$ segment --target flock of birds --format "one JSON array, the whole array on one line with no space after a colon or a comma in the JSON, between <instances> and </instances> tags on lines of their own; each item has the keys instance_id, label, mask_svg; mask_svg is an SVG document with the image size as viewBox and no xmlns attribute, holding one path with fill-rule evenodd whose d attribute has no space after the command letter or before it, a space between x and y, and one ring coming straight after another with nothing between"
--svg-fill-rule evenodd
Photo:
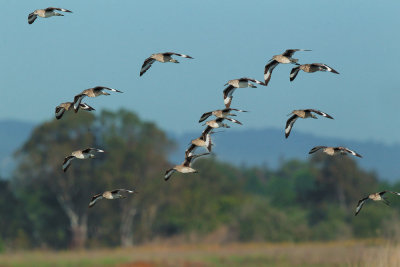
<instances>
[{"instance_id":1,"label":"flock of birds","mask_svg":"<svg viewBox=\"0 0 400 267\"><path fill-rule=\"evenodd\" d=\"M290 71L290 81L293 81L297 76L300 70L307 73L313 73L319 71L330 72L335 74L339 74L337 71L325 64L319 63L303 64L299 64L297 59L292 58L295 52L302 51L312 51L304 49L288 49L281 54L273 56L271 60L266 64L264 71L264 82L254 79L245 77L231 80L226 83L227 87L223 91L223 96L225 108L204 113L200 118L199 123L203 122L211 116L216 118L205 122L206 127L198 138L191 140L190 146L186 149L185 153L184 160L181 164L167 170L164 177L167 181L175 172L186 173L197 173L196 169L192 168L192 164L197 158L211 154L213 144L211 136L216 128L231 128L224 120L242 125L242 123L231 117L238 116L233 112L247 112L247 111L230 107L233 99L233 94L237 88L256 87L253 83L264 86L267 86L271 79L273 70L280 64L292 64L297 65ZM55 117L60 120L65 112L74 109L75 113L80 109L88 111L92 111L96 109L81 101L86 97L97 97L103 95L111 95L106 91L121 93L119 90L101 86L87 89L75 96L73 102L68 102L62 103L55 108ZM287 120L285 130L285 137L288 138L297 119L317 118L316 114L333 120L333 117L324 112L314 109L300 109L291 111L292 116ZM157 61L163 63L180 63L171 56L177 56L190 59L194 59L191 56L172 52L154 53L144 61L140 71L140 77L149 70L153 63ZM65 173L70 166L73 159L88 159L96 157L93 153L101 153L105 151L95 148L88 148L81 150L73 151L70 155L65 158L62 167ZM38 9L28 15L28 23L32 24L38 17L47 18L54 16L64 16L56 11L72 13L72 11L61 8L50 7L45 9ZM309 151L309 155L320 150L331 156L336 155L350 154L361 158L362 156L349 148L340 147L316 146ZM126 197L120 192L131 193L138 193L134 190L121 189L111 190L93 196L88 207L94 206L97 201L101 199L117 199ZM390 203L383 196L387 193L391 193L396 195L400 195L400 193L391 191L384 191L372 194L360 200L357 205L355 215L359 213L364 204L367 200L380 201L388 205ZM197 148L203 148L208 152L199 154L193 154Z\"/></svg>"}]
</instances>

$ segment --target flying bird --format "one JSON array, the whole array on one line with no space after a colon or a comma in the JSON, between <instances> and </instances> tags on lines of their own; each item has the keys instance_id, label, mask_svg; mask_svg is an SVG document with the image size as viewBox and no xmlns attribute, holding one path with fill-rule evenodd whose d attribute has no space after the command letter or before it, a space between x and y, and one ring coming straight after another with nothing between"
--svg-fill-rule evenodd
<instances>
[{"instance_id":1,"label":"flying bird","mask_svg":"<svg viewBox=\"0 0 400 267\"><path fill-rule=\"evenodd\" d=\"M318 110L310 109L305 109L303 110L296 110L292 111L289 115L291 114L295 114L294 115L290 117L287 121L285 129L285 137L288 138L288 136L289 136L294 123L299 118L304 118L302 119L308 118L312 118L317 119L317 117L313 114L311 113L315 113L317 114L325 117L330 119L334 119L331 116L325 113Z\"/></svg>"},{"instance_id":2,"label":"flying bird","mask_svg":"<svg viewBox=\"0 0 400 267\"><path fill-rule=\"evenodd\" d=\"M231 118L226 117L224 118L219 118L205 122L203 125L207 125L206 129L203 131L202 136L204 137L209 133L215 128L229 128L231 127L227 124L222 122L225 120L228 120L238 124L242 125L242 123L236 120Z\"/></svg>"},{"instance_id":3,"label":"flying bird","mask_svg":"<svg viewBox=\"0 0 400 267\"><path fill-rule=\"evenodd\" d=\"M140 75L141 76L150 68L155 61L157 61L163 63L170 62L175 63L179 63L176 59L172 58L172 55L180 56L181 57L193 59L194 58L188 55L171 52L166 52L164 53L159 53L153 54L145 60L141 68Z\"/></svg>"},{"instance_id":4,"label":"flying bird","mask_svg":"<svg viewBox=\"0 0 400 267\"><path fill-rule=\"evenodd\" d=\"M103 199L103 198L111 200L114 199L120 199L127 198L126 196L119 194L122 192L126 192L131 194L136 193L135 189L131 190L123 189L115 189L117 190L107 191L106 191L102 193L94 195L91 200L89 204L89 208L93 207L97 201Z\"/></svg>"},{"instance_id":5,"label":"flying bird","mask_svg":"<svg viewBox=\"0 0 400 267\"><path fill-rule=\"evenodd\" d=\"M60 120L65 112L65 111L69 111L73 106L73 102L64 102L66 103L62 103L55 108L55 113L56 119ZM89 111L91 111L95 110L95 109L85 103L80 103L79 105L81 109Z\"/></svg>"},{"instance_id":6,"label":"flying bird","mask_svg":"<svg viewBox=\"0 0 400 267\"><path fill-rule=\"evenodd\" d=\"M78 112L82 99L87 96L90 97L96 97L102 95L111 95L103 90L107 90L115 92L122 93L124 92L118 90L106 87L100 86L95 86L97 87L87 89L83 91L79 94L74 97L74 107L75 113Z\"/></svg>"},{"instance_id":7,"label":"flying bird","mask_svg":"<svg viewBox=\"0 0 400 267\"><path fill-rule=\"evenodd\" d=\"M255 88L257 87L253 84L251 82L266 86L263 82L250 78L243 77L243 78L236 79L230 80L224 86L229 85L224 89L223 94L225 107L228 108L230 107L233 98L233 94L234 92L237 88L244 88L248 87Z\"/></svg>"},{"instance_id":8,"label":"flying bird","mask_svg":"<svg viewBox=\"0 0 400 267\"><path fill-rule=\"evenodd\" d=\"M293 81L296 77L299 71L302 70L307 73L313 73L319 71L326 71L331 72L336 74L340 74L337 71L330 67L325 64L321 63L313 63L311 64L303 64L293 68L291 71L290 76L290 81Z\"/></svg>"},{"instance_id":9,"label":"flying bird","mask_svg":"<svg viewBox=\"0 0 400 267\"><path fill-rule=\"evenodd\" d=\"M205 135L201 135L201 136L195 139L191 140L191 143L189 147L185 152L185 157L192 155L196 148L199 147L204 147L208 152L212 152L212 148L213 144L211 138L211 134L215 133L211 131Z\"/></svg>"},{"instance_id":10,"label":"flying bird","mask_svg":"<svg viewBox=\"0 0 400 267\"><path fill-rule=\"evenodd\" d=\"M226 118L229 116L236 116L236 114L229 113L232 111L242 112L246 112L248 111L238 109L230 108L226 108L221 110L216 110L209 112L204 113L201 117L199 121L199 123L202 122L212 115L213 115L218 118Z\"/></svg>"},{"instance_id":11,"label":"flying bird","mask_svg":"<svg viewBox=\"0 0 400 267\"><path fill-rule=\"evenodd\" d=\"M62 168L65 173L71 164L72 160L76 159L74 158L80 159L84 159L95 158L95 155L91 153L96 152L103 153L104 151L100 149L92 148L86 148L88 149L73 151L70 156L65 157L64 162L63 160L63 164Z\"/></svg>"},{"instance_id":12,"label":"flying bird","mask_svg":"<svg viewBox=\"0 0 400 267\"><path fill-rule=\"evenodd\" d=\"M267 63L265 67L264 74L265 85L268 85L269 81L270 81L273 69L280 63L285 64L290 64L288 63L299 65L298 63L298 59L296 59L292 58L293 54L298 51L310 51L312 50L302 49L288 49L283 53L279 55L274 55L271 60Z\"/></svg>"},{"instance_id":13,"label":"flying bird","mask_svg":"<svg viewBox=\"0 0 400 267\"><path fill-rule=\"evenodd\" d=\"M37 16L44 18L46 18L54 16L63 16L65 15L55 12L56 11L60 11L65 12L72 13L72 11L65 9L61 8L49 7L45 9L38 9L28 15L28 23L31 24L37 19Z\"/></svg>"},{"instance_id":14,"label":"flying bird","mask_svg":"<svg viewBox=\"0 0 400 267\"><path fill-rule=\"evenodd\" d=\"M385 204L389 206L390 205L389 201L385 198L383 196L384 194L389 193L394 194L400 196L400 193L392 191L388 191L387 190L380 192L371 194L368 196L358 201L357 208L356 206L355 216L360 212L362 207L367 200L379 201L383 201Z\"/></svg>"},{"instance_id":15,"label":"flying bird","mask_svg":"<svg viewBox=\"0 0 400 267\"><path fill-rule=\"evenodd\" d=\"M172 174L176 172L185 173L197 173L199 172L191 167L191 166L195 159L202 156L208 155L211 153L205 153L194 155L190 153L185 157L185 158L184 162L182 164L174 166L173 168L167 170L164 177L165 181L166 181L170 178Z\"/></svg>"},{"instance_id":16,"label":"flying bird","mask_svg":"<svg viewBox=\"0 0 400 267\"><path fill-rule=\"evenodd\" d=\"M362 158L362 156L354 151L349 149L345 147L334 147L320 146L316 146L309 151L309 155L310 154L314 153L322 148L323 152L331 156L340 154L342 155L351 154L358 157Z\"/></svg>"}]
</instances>

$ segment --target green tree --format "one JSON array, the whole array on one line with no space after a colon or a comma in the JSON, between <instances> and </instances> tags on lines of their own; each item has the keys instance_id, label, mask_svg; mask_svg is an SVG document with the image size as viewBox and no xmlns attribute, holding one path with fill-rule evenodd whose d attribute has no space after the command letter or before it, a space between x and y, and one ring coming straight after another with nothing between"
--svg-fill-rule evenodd
<instances>
[{"instance_id":1,"label":"green tree","mask_svg":"<svg viewBox=\"0 0 400 267\"><path fill-rule=\"evenodd\" d=\"M146 239L150 238L152 225L161 202L153 197L157 187L160 188L164 185L163 174L168 165L166 157L167 153L173 146L164 133L154 123L141 121L136 115L125 110L121 110L115 113L107 111L103 111L100 117L101 128L108 130L102 132L102 139L106 148L109 151L107 160L101 167L103 177L104 177L108 187L124 187L128 188L137 187L140 193L136 196L120 202L121 207L120 226L120 241L122 246L131 246L133 242L134 231L133 224L135 217L146 222L140 225L140 236L137 238Z\"/></svg>"},{"instance_id":2,"label":"green tree","mask_svg":"<svg viewBox=\"0 0 400 267\"><path fill-rule=\"evenodd\" d=\"M88 203L92 195L106 190L118 188L131 188L139 185L141 193L135 200L131 197L121 202L120 220L115 219L117 210L112 208L119 203L105 203L97 204L94 210L89 213L95 217L90 226L89 232L94 235L104 230L101 220L110 220L114 226L120 224L121 241L124 246L132 243L132 235L133 219L140 205L140 213L145 213L146 206L141 204L135 204L137 199L146 199L146 185L152 182L148 180L160 175L166 165L166 152L171 144L167 139L164 133L151 123L143 122L134 114L123 109L115 113L104 111L96 118L93 113L81 112L77 114L67 114L62 120L46 122L36 128L29 139L16 154L19 163L16 173L15 184L20 196L32 203L29 212L36 229L40 229L37 240L45 241L45 229L48 224L43 221L42 214L48 214L55 224L59 218L68 218L71 236L70 245L74 248L79 248L85 245L88 233ZM75 150L93 147L102 148L107 152L92 160L75 160L67 172L63 173L61 166L63 158ZM114 227L112 236L116 236ZM112 216L104 216L105 213ZM57 229L56 225L52 226Z\"/></svg>"},{"instance_id":3,"label":"green tree","mask_svg":"<svg viewBox=\"0 0 400 267\"><path fill-rule=\"evenodd\" d=\"M353 209L355 204L366 192L371 192L378 189L378 181L375 174L364 171L358 167L355 161L349 156L329 156L322 153L316 153L311 159L311 163L316 172L316 186L313 194L313 201L317 202L325 201L329 201L337 203L344 209Z\"/></svg>"}]
</instances>

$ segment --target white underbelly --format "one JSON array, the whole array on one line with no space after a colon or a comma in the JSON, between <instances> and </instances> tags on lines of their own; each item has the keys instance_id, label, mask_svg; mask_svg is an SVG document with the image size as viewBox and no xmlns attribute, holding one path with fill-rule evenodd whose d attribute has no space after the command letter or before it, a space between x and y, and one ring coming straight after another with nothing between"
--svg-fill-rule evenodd
<instances>
[{"instance_id":1,"label":"white underbelly","mask_svg":"<svg viewBox=\"0 0 400 267\"><path fill-rule=\"evenodd\" d=\"M74 157L77 157L75 158L82 159L86 159L90 158L90 154L82 154Z\"/></svg>"},{"instance_id":2,"label":"white underbelly","mask_svg":"<svg viewBox=\"0 0 400 267\"><path fill-rule=\"evenodd\" d=\"M46 18L54 16L56 14L53 12L45 12L44 16L42 17Z\"/></svg>"},{"instance_id":3,"label":"white underbelly","mask_svg":"<svg viewBox=\"0 0 400 267\"><path fill-rule=\"evenodd\" d=\"M243 88L248 87L248 81L239 81L238 86L239 84L239 88Z\"/></svg>"},{"instance_id":4,"label":"white underbelly","mask_svg":"<svg viewBox=\"0 0 400 267\"><path fill-rule=\"evenodd\" d=\"M280 57L277 61L280 63L287 64L293 62L287 57Z\"/></svg>"},{"instance_id":5,"label":"white underbelly","mask_svg":"<svg viewBox=\"0 0 400 267\"><path fill-rule=\"evenodd\" d=\"M183 167L185 168L182 168L181 172L184 173L191 173L196 171L192 168L188 167Z\"/></svg>"}]
</instances>

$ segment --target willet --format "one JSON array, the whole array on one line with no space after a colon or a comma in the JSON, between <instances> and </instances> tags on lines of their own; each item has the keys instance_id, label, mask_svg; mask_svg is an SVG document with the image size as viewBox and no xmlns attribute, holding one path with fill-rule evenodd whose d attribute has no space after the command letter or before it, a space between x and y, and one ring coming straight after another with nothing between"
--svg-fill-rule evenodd
<instances>
[{"instance_id":1,"label":"willet","mask_svg":"<svg viewBox=\"0 0 400 267\"><path fill-rule=\"evenodd\" d=\"M340 74L338 72L325 64L321 63L313 63L311 64L303 64L293 68L290 74L290 81L293 81L296 77L299 71L302 70L307 73L313 73L319 71L326 71L331 72L336 74Z\"/></svg>"},{"instance_id":2,"label":"willet","mask_svg":"<svg viewBox=\"0 0 400 267\"><path fill-rule=\"evenodd\" d=\"M94 195L91 200L89 204L89 208L93 207L97 201L104 198L110 200L114 199L118 199L127 198L126 196L120 194L120 192L126 192L131 194L136 193L135 189L131 190L123 189L115 189L117 190L107 191L106 191L102 193Z\"/></svg>"},{"instance_id":3,"label":"willet","mask_svg":"<svg viewBox=\"0 0 400 267\"><path fill-rule=\"evenodd\" d=\"M362 156L354 151L349 149L345 147L334 147L320 146L316 146L309 151L309 155L310 154L314 153L322 148L323 152L331 156L336 155L342 155L351 154L358 157L362 158Z\"/></svg>"},{"instance_id":4,"label":"willet","mask_svg":"<svg viewBox=\"0 0 400 267\"><path fill-rule=\"evenodd\" d=\"M385 198L383 196L384 194L389 193L394 194L400 196L400 193L392 191L388 191L387 190L380 192L371 194L368 196L360 200L359 201L356 208L355 216L359 213L362 207L367 200L379 201L383 201L386 205L390 205L389 201Z\"/></svg>"},{"instance_id":5,"label":"willet","mask_svg":"<svg viewBox=\"0 0 400 267\"><path fill-rule=\"evenodd\" d=\"M330 119L334 119L331 116L325 113L318 110L310 109L306 109L302 110L295 110L290 113L290 114L294 114L293 116L288 119L286 124L285 131L285 137L288 138L288 135L289 137L293 125L298 118L304 118L302 119L308 118L312 118L317 119L317 117L311 113L313 113L313 112L319 115L326 117Z\"/></svg>"},{"instance_id":6,"label":"willet","mask_svg":"<svg viewBox=\"0 0 400 267\"><path fill-rule=\"evenodd\" d=\"M191 166L195 159L202 156L208 155L211 153L205 153L196 155L191 154L185 157L185 159L183 163L179 165L177 165L172 168L167 170L164 178L166 182L171 176L174 172L187 173L195 173L199 172L191 167Z\"/></svg>"},{"instance_id":7,"label":"willet","mask_svg":"<svg viewBox=\"0 0 400 267\"><path fill-rule=\"evenodd\" d=\"M73 106L73 102L64 102L66 103L62 103L55 108L55 113L56 119L61 119L65 111L69 111ZM95 109L85 103L80 103L79 105L81 109L89 111L91 111L95 110Z\"/></svg>"},{"instance_id":8,"label":"willet","mask_svg":"<svg viewBox=\"0 0 400 267\"><path fill-rule=\"evenodd\" d=\"M234 91L238 88L248 88L246 87L256 88L256 86L250 82L252 82L265 86L267 85L262 82L251 78L242 77L244 78L235 79L228 81L224 86L229 85L224 89L223 94L225 107L228 108L230 107L233 97L233 95Z\"/></svg>"},{"instance_id":9,"label":"willet","mask_svg":"<svg viewBox=\"0 0 400 267\"><path fill-rule=\"evenodd\" d=\"M141 68L140 75L141 76L150 68L152 64L156 61L163 63L170 62L175 63L179 63L176 59L172 58L172 55L180 56L181 57L193 59L192 57L188 55L171 52L167 52L163 53L159 53L153 54L148 58L145 60Z\"/></svg>"},{"instance_id":10,"label":"willet","mask_svg":"<svg viewBox=\"0 0 400 267\"><path fill-rule=\"evenodd\" d=\"M80 104L83 98L87 96L90 97L96 97L102 95L111 95L103 90L107 90L115 92L122 93L122 91L106 87L100 86L95 86L97 87L90 88L83 91L79 94L74 97L74 109L76 113L79 110Z\"/></svg>"},{"instance_id":11,"label":"willet","mask_svg":"<svg viewBox=\"0 0 400 267\"><path fill-rule=\"evenodd\" d=\"M88 149L73 151L70 156L68 156L64 159L62 168L65 173L71 164L72 160L76 158L79 159L86 159L95 158L95 155L91 153L96 152L104 152L103 150L94 148L86 148Z\"/></svg>"},{"instance_id":12,"label":"willet","mask_svg":"<svg viewBox=\"0 0 400 267\"><path fill-rule=\"evenodd\" d=\"M199 121L199 123L202 122L212 115L213 115L218 118L226 118L229 116L235 116L237 115L229 112L233 111L242 112L246 112L248 111L232 108L225 108L227 109L217 110L216 110L209 112L204 113L201 117Z\"/></svg>"},{"instance_id":13,"label":"willet","mask_svg":"<svg viewBox=\"0 0 400 267\"><path fill-rule=\"evenodd\" d=\"M65 15L55 12L56 11L60 11L65 12L72 13L72 11L65 9L61 8L49 7L45 9L38 9L28 15L28 23L31 24L37 19L37 16L44 18L46 18L54 16L63 16Z\"/></svg>"},{"instance_id":14,"label":"willet","mask_svg":"<svg viewBox=\"0 0 400 267\"><path fill-rule=\"evenodd\" d=\"M288 49L283 53L279 55L274 55L271 60L267 63L265 67L264 74L265 85L268 85L269 81L270 81L273 69L280 63L285 64L290 64L288 63L299 65L298 63L298 59L296 59L292 58L293 54L298 51L310 51L312 50L302 49Z\"/></svg>"}]
</instances>

